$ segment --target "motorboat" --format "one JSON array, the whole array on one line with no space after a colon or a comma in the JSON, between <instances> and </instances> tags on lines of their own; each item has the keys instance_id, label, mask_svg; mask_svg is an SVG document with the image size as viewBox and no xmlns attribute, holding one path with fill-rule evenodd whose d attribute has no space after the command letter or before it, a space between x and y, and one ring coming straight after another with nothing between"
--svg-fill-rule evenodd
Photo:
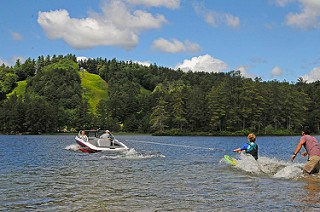
<instances>
[{"instance_id":1,"label":"motorboat","mask_svg":"<svg viewBox=\"0 0 320 212\"><path fill-rule=\"evenodd\" d=\"M102 138L101 136L104 132L105 131L96 130L81 130L75 138L76 142L80 146L79 150L83 151L81 152L92 153L104 151L115 152L128 150L129 148L124 144L116 139ZM82 134L80 133L84 131L86 136L85 138Z\"/></svg>"}]
</instances>

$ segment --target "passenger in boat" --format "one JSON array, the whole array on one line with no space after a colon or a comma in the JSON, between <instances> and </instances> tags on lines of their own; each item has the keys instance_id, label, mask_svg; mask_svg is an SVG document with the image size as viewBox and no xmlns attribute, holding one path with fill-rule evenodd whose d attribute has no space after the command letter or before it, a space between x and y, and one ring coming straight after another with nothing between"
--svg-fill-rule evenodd
<instances>
[{"instance_id":1,"label":"passenger in boat","mask_svg":"<svg viewBox=\"0 0 320 212\"><path fill-rule=\"evenodd\" d=\"M320 168L320 153L319 144L318 140L314 137L310 135L310 128L307 126L305 126L302 131L302 136L292 156L291 157L291 161L293 161L299 152L303 145L306 150L306 151L301 154L304 158L307 154L308 156L308 160L306 164L304 165L303 172L305 174L309 174L318 173Z\"/></svg>"},{"instance_id":2,"label":"passenger in boat","mask_svg":"<svg viewBox=\"0 0 320 212\"><path fill-rule=\"evenodd\" d=\"M109 139L111 143L111 145L113 145L114 137L109 130L106 130L105 133L100 136L100 138Z\"/></svg>"},{"instance_id":3,"label":"passenger in boat","mask_svg":"<svg viewBox=\"0 0 320 212\"><path fill-rule=\"evenodd\" d=\"M87 143L88 139L87 135L86 135L84 130L82 130L79 137L84 141L86 141Z\"/></svg>"},{"instance_id":4,"label":"passenger in boat","mask_svg":"<svg viewBox=\"0 0 320 212\"><path fill-rule=\"evenodd\" d=\"M244 152L251 155L256 159L254 160L258 160L258 146L255 141L256 141L256 135L252 133L251 132L248 136L248 143L246 143L243 147L235 149L235 150L232 151L237 152L239 153Z\"/></svg>"}]
</instances>

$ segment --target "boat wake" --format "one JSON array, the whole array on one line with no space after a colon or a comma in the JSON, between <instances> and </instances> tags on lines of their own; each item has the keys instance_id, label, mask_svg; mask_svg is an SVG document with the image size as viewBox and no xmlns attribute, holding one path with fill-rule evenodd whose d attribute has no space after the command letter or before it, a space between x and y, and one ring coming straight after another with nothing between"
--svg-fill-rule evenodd
<instances>
[{"instance_id":1,"label":"boat wake","mask_svg":"<svg viewBox=\"0 0 320 212\"><path fill-rule=\"evenodd\" d=\"M120 154L114 155L105 155L100 158L111 159L121 159L136 160L140 160L154 158L165 158L165 155L161 154L162 153L146 152L142 153L138 152L133 148L132 148L127 151Z\"/></svg>"},{"instance_id":2,"label":"boat wake","mask_svg":"<svg viewBox=\"0 0 320 212\"><path fill-rule=\"evenodd\" d=\"M165 158L165 155L162 154L157 152L146 152L140 153L142 152L138 152L133 148L130 149L126 151L119 152L116 154L110 154L101 156L101 158L110 159L121 159L138 160L154 158ZM80 146L77 144L74 144L67 146L64 148L65 150L74 151L80 151Z\"/></svg>"},{"instance_id":3,"label":"boat wake","mask_svg":"<svg viewBox=\"0 0 320 212\"><path fill-rule=\"evenodd\" d=\"M80 146L77 144L74 144L67 146L63 149L67 150L76 151L80 151Z\"/></svg>"},{"instance_id":4,"label":"boat wake","mask_svg":"<svg viewBox=\"0 0 320 212\"><path fill-rule=\"evenodd\" d=\"M303 168L304 164L300 163L291 163L293 162L279 160L275 158L261 157L260 156L257 162L253 157L245 155L246 154L241 154L237 160L237 164L233 167L239 170L241 170L252 174L273 177L273 178L296 179L303 176ZM220 162L225 161L223 158Z\"/></svg>"}]
</instances>

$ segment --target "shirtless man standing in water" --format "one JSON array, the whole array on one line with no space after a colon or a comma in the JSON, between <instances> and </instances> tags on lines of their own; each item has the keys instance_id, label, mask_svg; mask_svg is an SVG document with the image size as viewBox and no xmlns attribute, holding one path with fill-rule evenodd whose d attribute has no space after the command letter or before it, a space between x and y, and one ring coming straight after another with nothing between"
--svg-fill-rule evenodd
<instances>
[{"instance_id":1,"label":"shirtless man standing in water","mask_svg":"<svg viewBox=\"0 0 320 212\"><path fill-rule=\"evenodd\" d=\"M310 131L309 127L304 127L303 131L302 132L302 136L292 156L291 157L291 161L293 161L296 156L299 152L303 145L307 152L303 152L302 155L304 158L307 154L308 156L308 160L306 164L304 165L303 172L305 174L309 174L318 173L320 168L320 153L319 144L318 140L314 137L310 135Z\"/></svg>"}]
</instances>

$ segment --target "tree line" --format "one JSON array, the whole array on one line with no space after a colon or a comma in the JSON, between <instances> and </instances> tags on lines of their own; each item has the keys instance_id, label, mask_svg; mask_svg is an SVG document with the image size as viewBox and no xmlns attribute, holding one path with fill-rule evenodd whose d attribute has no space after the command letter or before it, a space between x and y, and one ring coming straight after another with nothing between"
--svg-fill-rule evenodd
<instances>
[{"instance_id":1,"label":"tree line","mask_svg":"<svg viewBox=\"0 0 320 212\"><path fill-rule=\"evenodd\" d=\"M193 134L198 133L218 135L253 132L260 134L286 134L299 133L303 125L308 125L318 134L320 129L320 81L309 83L300 78L295 82L263 81L259 78L254 79L244 78L239 71L234 70L227 73L185 72L155 65L145 66L129 61L108 60L104 58L100 58L78 61L74 55L55 56L39 56L37 60L29 58L22 64L18 59L14 66L10 67L3 64L0 68L0 132L5 133L30 132L54 132L66 130L77 130L85 128L106 128L116 131L173 134ZM99 75L108 85L107 93L109 98L100 100L94 111L84 96L84 90L81 85L80 70L85 70L93 74ZM22 95L12 94L8 95L16 86L19 81L26 81L26 87Z\"/></svg>"}]
</instances>

